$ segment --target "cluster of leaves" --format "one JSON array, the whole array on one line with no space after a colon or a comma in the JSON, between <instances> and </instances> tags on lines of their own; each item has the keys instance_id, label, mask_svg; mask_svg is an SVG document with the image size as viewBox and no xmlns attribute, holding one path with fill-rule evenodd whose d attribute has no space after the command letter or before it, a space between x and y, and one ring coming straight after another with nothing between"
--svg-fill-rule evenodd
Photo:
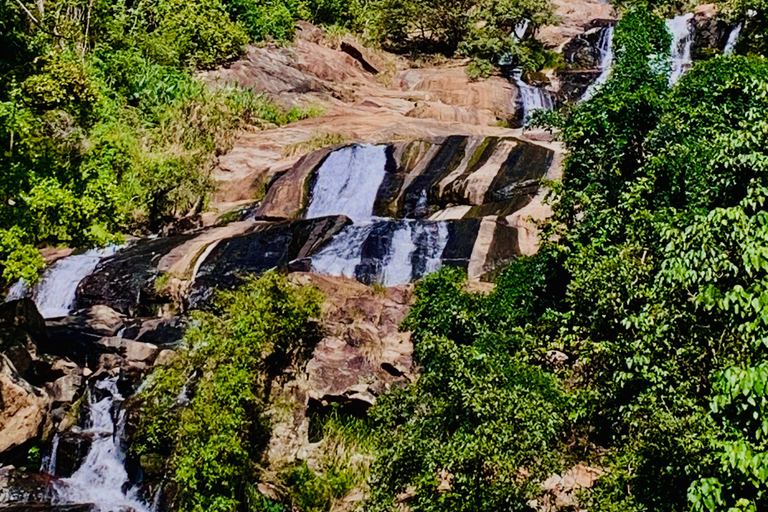
<instances>
[{"instance_id":1,"label":"cluster of leaves","mask_svg":"<svg viewBox=\"0 0 768 512\"><path fill-rule=\"evenodd\" d=\"M252 38L290 38L294 23L277 28L249 25L237 6L216 0L189 3L172 0L155 0L147 2L59 1L25 2L2 0L0 4L0 43L5 50L0 58L0 259L2 278L34 280L42 263L36 247L42 244L95 245L111 242L125 232L153 230L174 217L202 207L212 186L211 173L217 155L226 150L234 132L246 124L286 123L310 114L297 108L288 113L247 89L207 85L190 74L196 68L210 68L235 56ZM247 2L251 9L265 7L258 2ZM257 23L269 23L268 17L257 15Z\"/></svg>"},{"instance_id":2,"label":"cluster of leaves","mask_svg":"<svg viewBox=\"0 0 768 512\"><path fill-rule=\"evenodd\" d=\"M159 474L169 473L174 491L174 509L189 511L226 512L241 510L249 499L248 491L258 476L257 468L271 432L270 418L267 412L271 382L288 367L305 359L318 340L319 332L317 320L321 298L315 289L293 285L281 274L270 272L259 278L249 278L238 290L219 293L210 310L193 314L193 326L187 332L184 345L171 365L157 368L149 377L139 397L138 423L132 438L132 452L139 457L145 470Z\"/></svg>"},{"instance_id":3,"label":"cluster of leaves","mask_svg":"<svg viewBox=\"0 0 768 512\"><path fill-rule=\"evenodd\" d=\"M522 510L538 489L538 480L558 467L561 436L566 418L565 395L555 375L541 367L541 348L528 331L558 293L550 256L520 260L503 274L494 292L490 296L464 292L465 272L447 267L417 284L418 299L404 325L414 333L415 355L422 370L419 380L404 389L391 391L380 398L370 414L376 426L377 453L370 483L371 496L366 506L370 511L391 510L400 496L407 496L409 508L416 511L499 511Z\"/></svg>"},{"instance_id":4,"label":"cluster of leaves","mask_svg":"<svg viewBox=\"0 0 768 512\"><path fill-rule=\"evenodd\" d=\"M698 64L672 89L667 88L662 20L638 7L627 12L617 28L615 46L618 60L611 79L592 100L575 108L558 122L569 151L562 184L555 199L556 218L548 233L561 235L557 245L568 254L565 265L569 278L563 317L557 322L559 344L580 361L575 428L587 434L591 442L614 450L605 462L615 467L611 482L622 481L625 485L599 489L594 509L623 510L760 510L766 507L764 416L765 307L763 257L768 249L763 233L766 195L766 117L768 113L768 64L763 57L722 57Z\"/></svg>"},{"instance_id":5,"label":"cluster of leaves","mask_svg":"<svg viewBox=\"0 0 768 512\"><path fill-rule=\"evenodd\" d=\"M543 249L535 258L519 260L499 278L495 291L487 298L463 292L460 275L446 269L417 285L418 300L404 326L414 331L415 352L424 373L416 383L383 396L371 412L379 427L379 449L373 472L369 510L393 510L402 499L414 510L520 510L537 490L531 484L569 461L585 459L608 469L595 488L580 495L581 506L594 511L629 512L651 511L750 512L768 509L768 356L768 149L768 62L763 56L723 56L697 64L671 89L667 83L669 37L662 19L641 6L626 9L613 39L616 58L611 78L591 100L549 117L569 150L562 179L551 196L556 216L545 228ZM554 371L543 361L547 349L558 349L569 356L568 368Z\"/></svg>"},{"instance_id":6,"label":"cluster of leaves","mask_svg":"<svg viewBox=\"0 0 768 512\"><path fill-rule=\"evenodd\" d=\"M536 32L542 26L555 23L553 7L549 0L507 0L497 1L475 0L427 1L399 0L381 0L379 22L380 37L388 46L400 49L418 48L421 52L428 51L439 52L450 56L456 54L471 57L475 60L473 68L478 76L485 76L502 59L531 71L537 71L545 65L547 53L541 43L535 39Z\"/></svg>"}]
</instances>

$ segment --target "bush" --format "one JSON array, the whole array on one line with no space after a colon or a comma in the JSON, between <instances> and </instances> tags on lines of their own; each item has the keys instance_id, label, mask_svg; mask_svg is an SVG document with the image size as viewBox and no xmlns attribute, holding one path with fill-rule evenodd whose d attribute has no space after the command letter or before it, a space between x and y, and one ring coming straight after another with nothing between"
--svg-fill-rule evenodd
<instances>
[{"instance_id":1,"label":"bush","mask_svg":"<svg viewBox=\"0 0 768 512\"><path fill-rule=\"evenodd\" d=\"M234 511L246 500L246 489L257 476L257 465L270 434L269 417L265 412L269 399L268 389L272 380L290 365L304 360L317 342L319 333L314 320L319 314L320 297L314 289L294 286L281 274L268 273L258 279L250 278L238 290L219 293L210 311L195 313L192 328L186 333L184 346L171 366L158 368L149 378L139 398L141 406L138 426L132 440L132 452L144 459L159 458L166 461L165 470L170 472L176 492L175 499L181 510Z\"/></svg>"}]
</instances>

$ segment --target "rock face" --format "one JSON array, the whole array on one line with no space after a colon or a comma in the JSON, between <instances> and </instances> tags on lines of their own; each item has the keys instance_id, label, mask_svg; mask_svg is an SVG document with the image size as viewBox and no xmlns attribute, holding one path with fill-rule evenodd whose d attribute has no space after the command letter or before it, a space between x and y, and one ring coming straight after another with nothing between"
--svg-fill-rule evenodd
<instances>
[{"instance_id":1,"label":"rock face","mask_svg":"<svg viewBox=\"0 0 768 512\"><path fill-rule=\"evenodd\" d=\"M83 309L98 305L106 305L122 314L133 316L143 314L152 315L151 306L155 291L152 285L158 276L158 263L161 257L193 237L194 235L186 234L167 238L147 239L136 242L128 248L101 262L97 270L82 280L78 286L76 302L76 309ZM140 303L146 310L137 310Z\"/></svg>"},{"instance_id":2,"label":"rock face","mask_svg":"<svg viewBox=\"0 0 768 512\"><path fill-rule=\"evenodd\" d=\"M326 336L316 347L312 357L301 372L275 392L280 393L285 401L292 404L292 410L281 418L273 430L267 454L267 463L275 467L280 467L297 459L310 459L321 434L317 425L333 404L349 414L363 414L382 392L393 386L403 386L416 377L412 357L413 347L408 333L399 332L398 326L407 313L412 299L410 284L375 292L370 288L350 279L301 273L294 273L291 277L300 284L310 284L321 290L325 297L323 313Z\"/></svg>"},{"instance_id":3,"label":"rock face","mask_svg":"<svg viewBox=\"0 0 768 512\"><path fill-rule=\"evenodd\" d=\"M377 192L372 215L398 218L426 218L434 214L437 219L442 209L457 205L470 206L461 217L481 217L489 215L510 215L527 204L539 188L538 182L550 169L554 161L554 151L544 146L513 138L452 136L427 140L420 140L386 145L387 161L384 167L385 176ZM255 215L263 217L301 218L304 214L312 194L312 182L328 157L329 149L323 149L306 156L272 185Z\"/></svg>"},{"instance_id":4,"label":"rock face","mask_svg":"<svg viewBox=\"0 0 768 512\"><path fill-rule=\"evenodd\" d=\"M47 415L49 404L49 396L41 389L33 387L21 377L9 359L4 354L0 354L0 403L2 407L0 411L0 454L19 446L36 437L40 434Z\"/></svg>"},{"instance_id":5,"label":"rock face","mask_svg":"<svg viewBox=\"0 0 768 512\"><path fill-rule=\"evenodd\" d=\"M320 247L327 243L331 237L350 222L348 218L341 216L305 220L256 223L252 231L247 234L221 241L208 254L200 266L194 281L190 304L199 305L209 297L214 287L231 287L241 283L240 274L249 272L258 274L275 267L284 267L293 261L307 258Z\"/></svg>"}]
</instances>

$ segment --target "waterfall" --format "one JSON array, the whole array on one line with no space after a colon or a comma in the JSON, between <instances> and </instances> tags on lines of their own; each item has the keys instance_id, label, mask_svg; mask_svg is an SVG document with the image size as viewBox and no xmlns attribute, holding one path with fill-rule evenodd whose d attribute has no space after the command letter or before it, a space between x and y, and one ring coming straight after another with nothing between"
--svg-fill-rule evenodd
<instances>
[{"instance_id":1,"label":"waterfall","mask_svg":"<svg viewBox=\"0 0 768 512\"><path fill-rule=\"evenodd\" d=\"M601 32L598 44L598 49L600 53L600 64L601 73L597 78L588 88L582 96L581 101L588 101L594 94L608 79L610 75L614 56L612 47L613 43L614 29L613 25L604 28Z\"/></svg>"},{"instance_id":2,"label":"waterfall","mask_svg":"<svg viewBox=\"0 0 768 512\"><path fill-rule=\"evenodd\" d=\"M739 23L732 29L730 33L723 51L723 55L732 55L733 53L741 31L743 27L743 23Z\"/></svg>"},{"instance_id":3,"label":"waterfall","mask_svg":"<svg viewBox=\"0 0 768 512\"><path fill-rule=\"evenodd\" d=\"M52 475L56 474L55 473L57 462L57 456L60 438L59 433L56 433L53 438L51 446L49 451L43 458L41 465L40 472L47 473Z\"/></svg>"},{"instance_id":4,"label":"waterfall","mask_svg":"<svg viewBox=\"0 0 768 512\"><path fill-rule=\"evenodd\" d=\"M312 257L312 270L319 273L331 275L339 275L371 282L376 282L386 286L408 283L440 268L443 254L449 238L447 223L433 221L376 219L363 224L348 226L340 233L324 248Z\"/></svg>"},{"instance_id":5,"label":"waterfall","mask_svg":"<svg viewBox=\"0 0 768 512\"><path fill-rule=\"evenodd\" d=\"M110 246L103 249L93 249L81 254L73 255L56 261L42 273L40 280L30 291L27 285L23 281L19 281L11 286L6 297L6 301L15 300L31 295L41 314L45 318L54 318L68 315L75 303L76 293L78 284L86 277L91 274L102 259L112 255L116 252L118 246Z\"/></svg>"},{"instance_id":6,"label":"waterfall","mask_svg":"<svg viewBox=\"0 0 768 512\"><path fill-rule=\"evenodd\" d=\"M355 271L362 260L362 249L364 243L371 233L375 224L371 221L366 223L348 226L338 233L328 245L311 257L312 270L324 274L356 278Z\"/></svg>"},{"instance_id":7,"label":"waterfall","mask_svg":"<svg viewBox=\"0 0 768 512\"><path fill-rule=\"evenodd\" d=\"M692 24L690 23L693 18L693 14L689 13L684 15L679 15L672 19L666 20L666 26L672 35L671 52L671 69L669 77L669 86L674 85L685 72L687 67L692 63L691 51L694 39L694 32Z\"/></svg>"},{"instance_id":8,"label":"waterfall","mask_svg":"<svg viewBox=\"0 0 768 512\"><path fill-rule=\"evenodd\" d=\"M89 389L88 394L89 411L86 427L83 433L93 439L90 449L81 465L71 477L61 479L55 483L56 497L54 505L94 504L97 512L151 512L149 507L140 501L135 488L130 488L130 482L124 464L124 455L120 446L125 422L125 411L119 410L117 423L114 419L113 409L123 401L117 387L117 378L106 378L95 384L95 389Z\"/></svg>"},{"instance_id":9,"label":"waterfall","mask_svg":"<svg viewBox=\"0 0 768 512\"><path fill-rule=\"evenodd\" d=\"M515 25L514 30L514 34L517 40L521 41L524 37L530 24L530 20L526 18L521 21Z\"/></svg>"},{"instance_id":10,"label":"waterfall","mask_svg":"<svg viewBox=\"0 0 768 512\"><path fill-rule=\"evenodd\" d=\"M312 191L310 203L307 209L306 218L313 218L334 215L345 215L354 220L370 218L379 187L384 179L387 159L385 145L353 145L338 150L331 153L317 171L316 179Z\"/></svg>"},{"instance_id":11,"label":"waterfall","mask_svg":"<svg viewBox=\"0 0 768 512\"><path fill-rule=\"evenodd\" d=\"M550 110L554 107L551 95L546 91L540 88L529 85L522 80L522 69L515 69L513 72L513 77L520 92L520 99L523 109L523 122L526 122L531 112L535 110Z\"/></svg>"}]
</instances>

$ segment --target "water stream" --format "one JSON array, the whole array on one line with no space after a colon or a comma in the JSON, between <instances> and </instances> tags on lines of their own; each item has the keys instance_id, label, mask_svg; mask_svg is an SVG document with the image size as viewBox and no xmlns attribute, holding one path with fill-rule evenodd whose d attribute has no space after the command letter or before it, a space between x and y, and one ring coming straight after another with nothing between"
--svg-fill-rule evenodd
<instances>
[{"instance_id":1,"label":"water stream","mask_svg":"<svg viewBox=\"0 0 768 512\"><path fill-rule=\"evenodd\" d=\"M514 69L512 75L520 93L520 100L523 110L523 123L527 121L531 113L536 110L551 110L554 106L553 98L549 92L541 88L530 85L522 80L522 69Z\"/></svg>"},{"instance_id":2,"label":"water stream","mask_svg":"<svg viewBox=\"0 0 768 512\"><path fill-rule=\"evenodd\" d=\"M83 253L66 257L56 261L43 272L38 283L31 289L21 280L11 286L6 297L6 301L15 300L29 296L33 299L37 306L39 311L44 318L54 318L68 315L74 306L78 284L86 277L90 275L103 258L113 255L117 251L118 246L110 246L103 249L93 249Z\"/></svg>"},{"instance_id":3,"label":"water stream","mask_svg":"<svg viewBox=\"0 0 768 512\"><path fill-rule=\"evenodd\" d=\"M439 221L376 219L346 227L324 248L312 257L312 271L324 274L345 276L370 283L376 282L385 286L390 286L407 283L438 270L442 263L442 256L449 239L447 223Z\"/></svg>"},{"instance_id":4,"label":"water stream","mask_svg":"<svg viewBox=\"0 0 768 512\"><path fill-rule=\"evenodd\" d=\"M331 153L317 171L316 179L312 191L310 202L306 214L306 218L314 218L332 215L345 215L356 221L370 218L378 190L385 176L386 160L386 145L352 145L340 149Z\"/></svg>"},{"instance_id":5,"label":"water stream","mask_svg":"<svg viewBox=\"0 0 768 512\"><path fill-rule=\"evenodd\" d=\"M55 483L56 496L54 505L94 504L98 512L152 512L138 497L136 488L132 487L125 467L125 457L121 445L124 433L125 412L119 407L123 399L117 387L117 378L107 378L98 382L88 392L89 411L85 429L80 433L92 439L92 444L80 467L68 478L61 479ZM55 445L50 456L55 468Z\"/></svg>"},{"instance_id":6,"label":"water stream","mask_svg":"<svg viewBox=\"0 0 768 512\"><path fill-rule=\"evenodd\" d=\"M692 62L692 49L694 38L694 28L691 22L693 18L693 13L683 14L671 19L666 20L666 26L672 35L671 52L671 68L668 80L669 85L673 86L686 71Z\"/></svg>"},{"instance_id":7,"label":"water stream","mask_svg":"<svg viewBox=\"0 0 768 512\"><path fill-rule=\"evenodd\" d=\"M611 72L614 57L613 46L614 26L612 25L604 28L601 32L598 44L598 49L600 53L600 61L599 65L601 70L600 74L594 82L590 85L582 96L580 101L588 101L603 84L607 82Z\"/></svg>"},{"instance_id":8,"label":"water stream","mask_svg":"<svg viewBox=\"0 0 768 512\"><path fill-rule=\"evenodd\" d=\"M730 33L723 51L723 55L732 55L734 51L736 45L741 31L743 27L743 23L739 23L732 29Z\"/></svg>"}]
</instances>

